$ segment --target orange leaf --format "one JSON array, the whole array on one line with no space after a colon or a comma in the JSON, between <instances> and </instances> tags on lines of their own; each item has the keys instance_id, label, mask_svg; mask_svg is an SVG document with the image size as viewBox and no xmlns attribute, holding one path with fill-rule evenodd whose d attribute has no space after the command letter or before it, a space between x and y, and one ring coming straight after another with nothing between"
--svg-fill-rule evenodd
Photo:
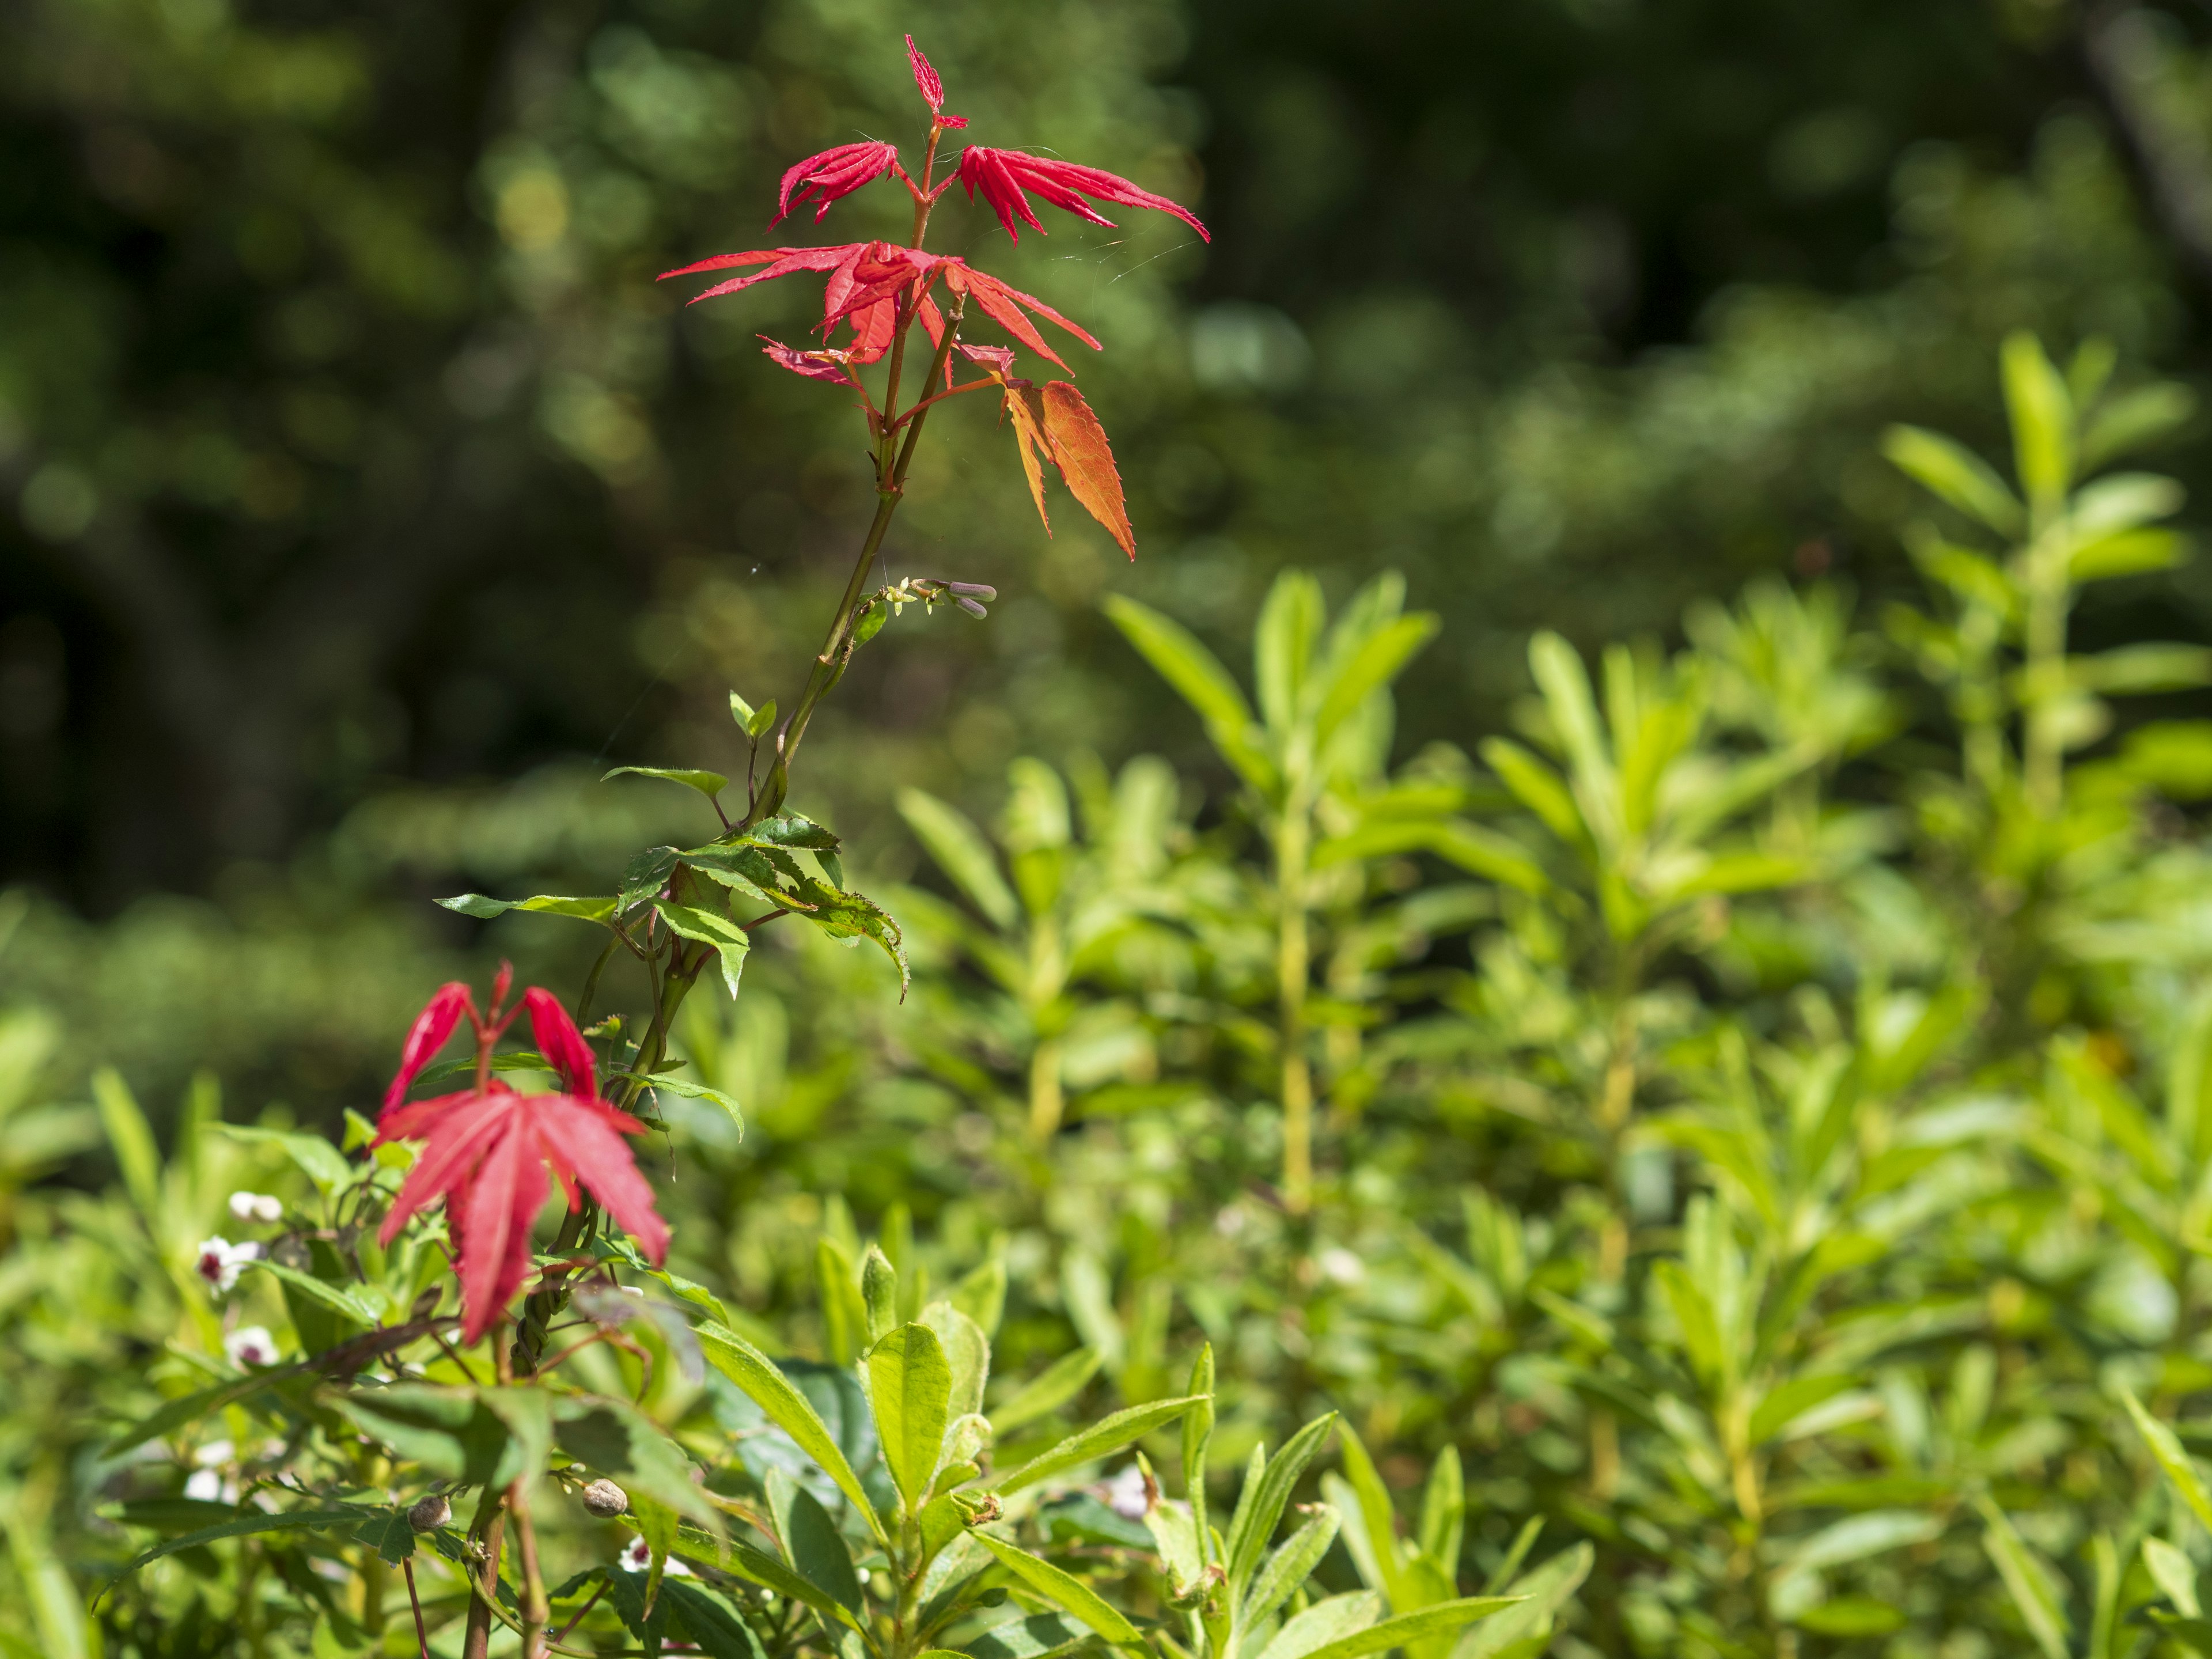
<instances>
[{"instance_id":1,"label":"orange leaf","mask_svg":"<svg viewBox=\"0 0 2212 1659\"><path fill-rule=\"evenodd\" d=\"M1104 430L1073 383L1057 380L1042 387L1042 422L1053 458L1070 490L1133 560L1134 556L1133 535L1127 515L1123 490Z\"/></svg>"},{"instance_id":2,"label":"orange leaf","mask_svg":"<svg viewBox=\"0 0 2212 1659\"><path fill-rule=\"evenodd\" d=\"M1049 518L1046 509L1041 456L1053 453L1053 446L1044 429L1048 413L1036 387L1027 381L1006 383L1005 407L1015 430L1020 458L1028 485L1048 536L1050 532Z\"/></svg>"}]
</instances>

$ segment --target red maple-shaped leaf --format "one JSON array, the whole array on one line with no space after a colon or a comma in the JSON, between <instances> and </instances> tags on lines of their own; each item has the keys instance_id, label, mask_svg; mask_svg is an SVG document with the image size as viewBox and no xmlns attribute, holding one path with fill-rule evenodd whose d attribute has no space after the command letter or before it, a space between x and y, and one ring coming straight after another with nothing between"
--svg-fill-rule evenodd
<instances>
[{"instance_id":1,"label":"red maple-shaped leaf","mask_svg":"<svg viewBox=\"0 0 2212 1659\"><path fill-rule=\"evenodd\" d=\"M1048 203L1093 223L1110 228L1115 223L1097 212L1085 198L1166 212L1183 221L1209 242L1210 234L1193 213L1171 199L1144 190L1127 179L1099 169L1019 151L970 145L962 153L957 176L971 201L980 194L998 216L1010 236L1018 241L1016 218L1044 234L1025 191L1033 191Z\"/></svg>"},{"instance_id":2,"label":"red maple-shaped leaf","mask_svg":"<svg viewBox=\"0 0 2212 1659\"><path fill-rule=\"evenodd\" d=\"M818 204L815 217L818 223L833 203L893 171L899 165L896 146L887 143L865 142L835 147L798 163L786 172L779 190L779 212L770 222L771 228L797 208L811 202Z\"/></svg>"},{"instance_id":3,"label":"red maple-shaped leaf","mask_svg":"<svg viewBox=\"0 0 2212 1659\"><path fill-rule=\"evenodd\" d=\"M473 1343L501 1315L531 1273L531 1225L548 1192L549 1169L574 1209L581 1189L588 1190L657 1265L665 1259L670 1236L623 1136L643 1133L646 1126L599 1097L592 1053L558 1000L538 987L524 994L537 1046L562 1080L561 1091L525 1096L491 1077L457 1093L400 1104L407 1087L465 1012L477 1030L482 1077L493 1044L514 1014L500 1017L504 983L489 1019L477 1016L465 986L443 987L411 1030L374 1144L414 1139L425 1142L380 1231L380 1242L388 1247L413 1214L442 1200L459 1255L465 1341Z\"/></svg>"}]
</instances>

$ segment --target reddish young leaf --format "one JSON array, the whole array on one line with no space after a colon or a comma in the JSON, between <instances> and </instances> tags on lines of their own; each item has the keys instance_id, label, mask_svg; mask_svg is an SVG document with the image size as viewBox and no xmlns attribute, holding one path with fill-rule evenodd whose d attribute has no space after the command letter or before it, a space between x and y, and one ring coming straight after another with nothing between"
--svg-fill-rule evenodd
<instances>
[{"instance_id":1,"label":"reddish young leaf","mask_svg":"<svg viewBox=\"0 0 2212 1659\"><path fill-rule=\"evenodd\" d=\"M1038 300L1014 289L995 277L967 266L963 262L948 260L943 276L951 291L972 295L983 312L1023 344L1063 368L1068 367L1023 313L1024 306L1050 320L1097 349L1100 343L1089 333Z\"/></svg>"},{"instance_id":2,"label":"reddish young leaf","mask_svg":"<svg viewBox=\"0 0 2212 1659\"><path fill-rule=\"evenodd\" d=\"M805 377L848 386L854 382L843 366L848 356L844 351L803 350L793 348L763 335L756 337L764 341L763 352L780 366Z\"/></svg>"},{"instance_id":3,"label":"reddish young leaf","mask_svg":"<svg viewBox=\"0 0 2212 1659\"><path fill-rule=\"evenodd\" d=\"M915 43L912 34L905 37L910 64L917 87L931 110L936 124L945 128L963 128L968 125L966 118L947 115L943 112L945 93L941 79Z\"/></svg>"},{"instance_id":4,"label":"reddish young leaf","mask_svg":"<svg viewBox=\"0 0 2212 1659\"><path fill-rule=\"evenodd\" d=\"M586 1099L597 1099L595 1056L564 1008L550 993L539 987L526 990L524 1000L532 1024L533 1040L542 1055L554 1066L568 1094Z\"/></svg>"},{"instance_id":5,"label":"reddish young leaf","mask_svg":"<svg viewBox=\"0 0 2212 1659\"><path fill-rule=\"evenodd\" d=\"M836 147L795 164L783 177L779 191L779 213L769 222L771 228L788 216L794 207L811 202L819 203L815 216L818 223L832 204L892 171L898 162L896 146L886 143L866 142Z\"/></svg>"},{"instance_id":6,"label":"reddish young leaf","mask_svg":"<svg viewBox=\"0 0 2212 1659\"><path fill-rule=\"evenodd\" d=\"M718 256L660 274L660 281L713 270L749 264L764 264L767 268L716 285L692 297L688 305L739 290L800 270L828 270L862 257L870 243L817 247L787 247Z\"/></svg>"},{"instance_id":7,"label":"reddish young leaf","mask_svg":"<svg viewBox=\"0 0 2212 1659\"><path fill-rule=\"evenodd\" d=\"M971 145L963 151L957 177L972 202L979 193L997 215L1012 239L1018 240L1016 218L1044 234L1024 191L1034 191L1047 202L1091 222L1112 228L1115 223L1095 210L1085 198L1167 212L1184 222L1208 242L1211 235L1194 215L1170 199L1141 189L1130 181L1102 170L1018 151Z\"/></svg>"},{"instance_id":8,"label":"reddish young leaf","mask_svg":"<svg viewBox=\"0 0 2212 1659\"><path fill-rule=\"evenodd\" d=\"M441 987L417 1017L404 1040L399 1068L387 1088L384 1105L387 1110L402 1101L413 1081L452 1034L465 1012L473 1016L475 1010L471 990L465 983L456 981Z\"/></svg>"},{"instance_id":9,"label":"reddish young leaf","mask_svg":"<svg viewBox=\"0 0 2212 1659\"><path fill-rule=\"evenodd\" d=\"M1051 443L1051 454L1072 494L1113 537L1131 559L1135 558L1133 536L1127 514L1123 490L1103 428L1072 381L1054 380L1042 388L1044 430Z\"/></svg>"}]
</instances>

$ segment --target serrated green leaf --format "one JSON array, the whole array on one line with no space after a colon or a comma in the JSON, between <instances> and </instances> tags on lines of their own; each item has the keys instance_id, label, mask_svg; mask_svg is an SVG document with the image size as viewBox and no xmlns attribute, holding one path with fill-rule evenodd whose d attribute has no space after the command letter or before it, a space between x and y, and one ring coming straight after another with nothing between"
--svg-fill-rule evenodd
<instances>
[{"instance_id":1,"label":"serrated green leaf","mask_svg":"<svg viewBox=\"0 0 2212 1659\"><path fill-rule=\"evenodd\" d=\"M613 768L602 775L601 782L619 775L632 775L678 782L698 792L713 802L728 785L728 779L722 775L708 770L688 769L671 769L628 765Z\"/></svg>"},{"instance_id":2,"label":"serrated green leaf","mask_svg":"<svg viewBox=\"0 0 2212 1659\"><path fill-rule=\"evenodd\" d=\"M750 947L750 937L744 928L726 916L700 908L679 904L665 900L654 901L654 911L672 931L686 939L711 946L715 951L726 989L733 1000L738 997L743 966Z\"/></svg>"}]
</instances>

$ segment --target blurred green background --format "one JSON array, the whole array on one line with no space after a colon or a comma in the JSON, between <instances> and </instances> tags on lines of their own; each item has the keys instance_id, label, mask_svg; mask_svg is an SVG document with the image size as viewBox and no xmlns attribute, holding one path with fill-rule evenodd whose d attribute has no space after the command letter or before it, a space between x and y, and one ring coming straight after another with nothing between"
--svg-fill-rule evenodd
<instances>
[{"instance_id":1,"label":"blurred green background","mask_svg":"<svg viewBox=\"0 0 2212 1659\"><path fill-rule=\"evenodd\" d=\"M591 782L616 762L738 765L725 693L790 696L866 515L866 459L840 398L763 363L753 335L802 328L807 295L769 289L686 312L653 274L706 253L762 244L781 169L821 146L917 130L900 33L913 30L986 141L1053 149L1193 201L1216 234L1210 247L1161 215L1103 231L1060 215L1017 249L962 199L939 222L1107 342L1077 369L1115 441L1141 544L1133 567L1073 512L1045 538L988 411L956 405L931 432L890 569L994 582L1003 599L987 623L950 613L886 634L824 713L794 799L837 825L880 878L916 868L888 799L908 782L988 809L1011 755L1156 752L1220 781L1191 723L1098 615L1103 594L1138 595L1228 648L1279 568L1315 568L1335 600L1387 567L1446 628L1401 690L1401 750L1496 728L1538 624L1589 642L1676 628L1684 602L1763 571L1847 577L1865 608L1911 576L1887 526L1911 501L1872 441L1898 418L2001 442L1991 363L2006 330L2112 337L2132 372L2202 377L2212 255L2212 16L2203 8L2008 0L1777 7L1741 0L1512 0L1498 4L655 0L485 3L18 0L0 22L0 1001L38 1001L145 1090L166 1102L195 1066L319 1116L360 1097L425 984L474 951L515 951L534 971L574 971L560 927L463 922L422 902L436 892L606 880L623 850L688 820L651 785ZM2100 589L2076 637L2212 639L2203 568ZM840 237L889 228L904 211L886 188L834 209ZM2192 482L2204 448L2185 440L2155 461Z\"/></svg>"}]
</instances>

